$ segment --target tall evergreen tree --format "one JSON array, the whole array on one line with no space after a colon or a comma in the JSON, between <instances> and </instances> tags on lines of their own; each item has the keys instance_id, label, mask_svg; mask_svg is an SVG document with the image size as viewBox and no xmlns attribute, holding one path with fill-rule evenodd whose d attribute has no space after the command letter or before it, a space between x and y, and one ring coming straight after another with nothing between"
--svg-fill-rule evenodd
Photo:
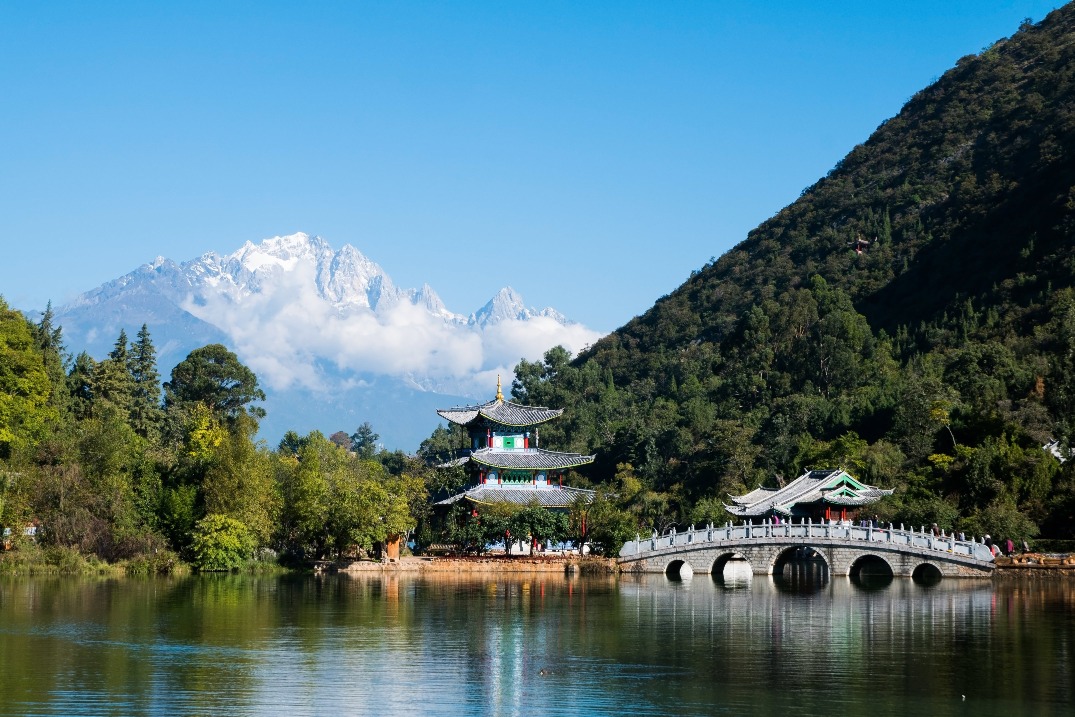
<instances>
[{"instance_id":1,"label":"tall evergreen tree","mask_svg":"<svg viewBox=\"0 0 1075 717\"><path fill-rule=\"evenodd\" d=\"M93 407L92 412L97 415L103 407L101 403L107 403L119 411L124 417L129 416L133 400L134 384L128 365L128 340L125 330L121 330L114 347L107 358L96 365L91 383Z\"/></svg>"},{"instance_id":2,"label":"tall evergreen tree","mask_svg":"<svg viewBox=\"0 0 1075 717\"><path fill-rule=\"evenodd\" d=\"M51 403L56 409L59 415L63 416L69 408L69 394L66 388L66 375L65 366L67 358L62 340L62 328L54 323L55 316L50 301L39 322L34 325L34 333L39 347L42 352L47 374L52 385Z\"/></svg>"},{"instance_id":3,"label":"tall evergreen tree","mask_svg":"<svg viewBox=\"0 0 1075 717\"><path fill-rule=\"evenodd\" d=\"M370 422L367 421L358 427L355 433L351 435L351 450L364 460L372 459L375 455L377 451L377 442L380 438L379 434L375 433Z\"/></svg>"},{"instance_id":4,"label":"tall evergreen tree","mask_svg":"<svg viewBox=\"0 0 1075 717\"><path fill-rule=\"evenodd\" d=\"M97 364L89 354L84 351L78 354L74 359L66 377L66 391L68 396L69 406L74 418L83 419L91 416L93 396L93 377L96 371Z\"/></svg>"},{"instance_id":5,"label":"tall evergreen tree","mask_svg":"<svg viewBox=\"0 0 1075 717\"><path fill-rule=\"evenodd\" d=\"M155 435L159 430L163 413L160 406L161 393L160 378L156 365L155 349L146 324L143 324L137 336L137 340L131 344L128 359L128 367L133 383L130 411L130 424L135 431L144 437Z\"/></svg>"}]
</instances>

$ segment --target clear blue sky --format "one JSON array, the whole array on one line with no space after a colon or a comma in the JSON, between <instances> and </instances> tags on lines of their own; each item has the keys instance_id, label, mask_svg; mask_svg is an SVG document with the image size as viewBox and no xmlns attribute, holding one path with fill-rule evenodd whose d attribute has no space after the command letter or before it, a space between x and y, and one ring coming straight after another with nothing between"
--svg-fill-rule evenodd
<instances>
[{"instance_id":1,"label":"clear blue sky","mask_svg":"<svg viewBox=\"0 0 1075 717\"><path fill-rule=\"evenodd\" d=\"M401 287L430 283L454 312L473 312L504 284L514 286L531 305L549 305L602 332L621 326L789 202L956 60L1014 32L1025 17L1038 21L1060 3L1029 0L925 0L830 2L338 2L35 3L0 0L0 294L19 309L58 304L161 255L183 262L207 251L234 252L244 241L300 231L319 234L337 248L348 242L382 265Z\"/></svg>"}]
</instances>

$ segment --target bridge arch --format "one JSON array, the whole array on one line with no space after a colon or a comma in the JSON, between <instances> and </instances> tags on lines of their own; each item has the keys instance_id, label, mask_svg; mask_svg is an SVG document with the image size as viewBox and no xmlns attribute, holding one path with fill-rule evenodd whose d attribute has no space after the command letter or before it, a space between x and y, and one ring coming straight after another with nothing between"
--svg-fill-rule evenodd
<instances>
[{"instance_id":1,"label":"bridge arch","mask_svg":"<svg viewBox=\"0 0 1075 717\"><path fill-rule=\"evenodd\" d=\"M711 565L710 572L714 580L723 581L725 567L734 562L744 562L753 574L754 568L749 557L740 552L729 550L718 554Z\"/></svg>"},{"instance_id":2,"label":"bridge arch","mask_svg":"<svg viewBox=\"0 0 1075 717\"><path fill-rule=\"evenodd\" d=\"M783 574L785 570L791 567L801 566L811 572L820 571L827 575L832 573L833 569L829 559L822 550L817 547L806 544L786 546L776 554L770 569L771 574L776 575Z\"/></svg>"},{"instance_id":3,"label":"bridge arch","mask_svg":"<svg viewBox=\"0 0 1075 717\"><path fill-rule=\"evenodd\" d=\"M915 583L926 585L933 585L941 581L944 575L943 570L933 562L925 561L915 566L910 576Z\"/></svg>"},{"instance_id":4,"label":"bridge arch","mask_svg":"<svg viewBox=\"0 0 1075 717\"><path fill-rule=\"evenodd\" d=\"M848 571L848 576L851 580L868 587L879 587L889 584L895 576L896 572L891 563L881 555L874 553L862 553L851 561Z\"/></svg>"},{"instance_id":5,"label":"bridge arch","mask_svg":"<svg viewBox=\"0 0 1075 717\"><path fill-rule=\"evenodd\" d=\"M796 593L813 593L824 588L829 582L834 571L831 562L831 557L817 547L805 544L782 546L773 554L769 571L776 587L782 591Z\"/></svg>"},{"instance_id":6,"label":"bridge arch","mask_svg":"<svg viewBox=\"0 0 1075 717\"><path fill-rule=\"evenodd\" d=\"M665 568L664 573L668 578L681 580L686 579L690 579L693 575L695 571L690 562L681 558L677 558L668 562Z\"/></svg>"}]
</instances>

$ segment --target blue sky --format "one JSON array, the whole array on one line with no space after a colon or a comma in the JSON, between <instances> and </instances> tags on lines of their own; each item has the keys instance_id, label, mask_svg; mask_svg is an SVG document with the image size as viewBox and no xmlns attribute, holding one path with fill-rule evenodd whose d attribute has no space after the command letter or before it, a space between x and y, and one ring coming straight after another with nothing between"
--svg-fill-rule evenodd
<instances>
[{"instance_id":1,"label":"blue sky","mask_svg":"<svg viewBox=\"0 0 1075 717\"><path fill-rule=\"evenodd\" d=\"M1058 2L969 0L878 2L404 2L20 3L0 1L0 137L0 294L19 309L62 303L159 255L183 262L210 250L229 254L247 241L300 231L319 234L337 248L348 242L382 265L400 287L431 284L453 312L470 313L508 284L533 305L551 306L597 330L609 331L625 323L795 198L918 91L965 56L1015 32L1024 17L1040 21Z\"/></svg>"}]
</instances>

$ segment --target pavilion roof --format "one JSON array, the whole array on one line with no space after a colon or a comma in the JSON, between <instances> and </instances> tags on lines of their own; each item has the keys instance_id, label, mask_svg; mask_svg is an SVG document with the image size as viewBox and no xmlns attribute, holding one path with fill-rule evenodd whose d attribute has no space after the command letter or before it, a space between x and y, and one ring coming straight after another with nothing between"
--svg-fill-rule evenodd
<instances>
[{"instance_id":1,"label":"pavilion roof","mask_svg":"<svg viewBox=\"0 0 1075 717\"><path fill-rule=\"evenodd\" d=\"M527 505L536 504L546 508L568 508L581 498L587 502L592 502L595 492L591 490L556 486L511 485L511 486L488 484L473 487L463 492L437 502L436 505L450 505L462 500L466 500L480 504L500 504L507 503L519 505Z\"/></svg>"},{"instance_id":2,"label":"pavilion roof","mask_svg":"<svg viewBox=\"0 0 1075 717\"><path fill-rule=\"evenodd\" d=\"M492 448L484 448L471 452L470 460L481 465L495 468L508 469L539 469L550 470L571 468L592 463L596 456L571 453L556 452L542 449L504 450Z\"/></svg>"},{"instance_id":3,"label":"pavilion roof","mask_svg":"<svg viewBox=\"0 0 1075 717\"><path fill-rule=\"evenodd\" d=\"M563 413L563 409L554 409L526 406L499 399L495 399L484 404L443 409L438 409L437 413L450 422L466 426L479 417L502 425L516 427L525 427L540 424L558 417Z\"/></svg>"},{"instance_id":4,"label":"pavilion roof","mask_svg":"<svg viewBox=\"0 0 1075 717\"><path fill-rule=\"evenodd\" d=\"M824 503L843 506L856 506L867 505L893 493L893 491L862 484L844 470L815 470L807 472L781 489L758 488L742 496L731 497L732 505L725 504L726 510L739 517L759 517L772 512L790 515L795 504Z\"/></svg>"}]
</instances>

